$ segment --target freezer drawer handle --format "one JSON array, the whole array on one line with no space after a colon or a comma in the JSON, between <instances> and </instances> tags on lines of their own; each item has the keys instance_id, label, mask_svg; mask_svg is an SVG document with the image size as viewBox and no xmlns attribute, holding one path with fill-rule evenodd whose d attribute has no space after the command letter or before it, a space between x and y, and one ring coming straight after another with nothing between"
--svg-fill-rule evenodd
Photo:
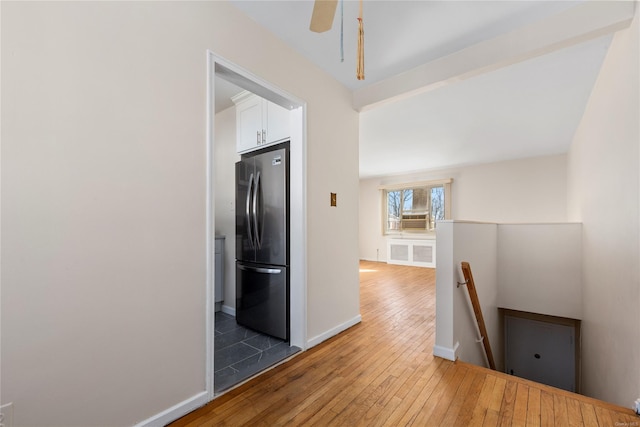
<instances>
[{"instance_id":1,"label":"freezer drawer handle","mask_svg":"<svg viewBox=\"0 0 640 427\"><path fill-rule=\"evenodd\" d=\"M279 274L283 271L280 269L267 268L255 267L251 267L242 265L238 265L238 268L244 271L250 271L265 274Z\"/></svg>"}]
</instances>

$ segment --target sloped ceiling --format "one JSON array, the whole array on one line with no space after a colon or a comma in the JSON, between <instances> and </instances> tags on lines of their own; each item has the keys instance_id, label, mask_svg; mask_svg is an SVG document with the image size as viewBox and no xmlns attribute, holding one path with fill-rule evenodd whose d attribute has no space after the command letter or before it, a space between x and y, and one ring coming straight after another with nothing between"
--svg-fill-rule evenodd
<instances>
[{"instance_id":1,"label":"sloped ceiling","mask_svg":"<svg viewBox=\"0 0 640 427\"><path fill-rule=\"evenodd\" d=\"M360 177L390 174L562 153L567 151L583 112L611 39L611 36L601 38L478 76L397 102L383 105L360 114Z\"/></svg>"},{"instance_id":2,"label":"sloped ceiling","mask_svg":"<svg viewBox=\"0 0 640 427\"><path fill-rule=\"evenodd\" d=\"M634 5L628 2L524 1L364 1L365 51L366 80L358 81L355 76L358 1L343 1L344 63L340 59L340 4L333 29L319 35L308 30L313 2L308 0L288 1L258 1L231 0L231 3L354 92L354 108L360 111L360 178L567 152L614 32L630 23Z\"/></svg>"}]
</instances>

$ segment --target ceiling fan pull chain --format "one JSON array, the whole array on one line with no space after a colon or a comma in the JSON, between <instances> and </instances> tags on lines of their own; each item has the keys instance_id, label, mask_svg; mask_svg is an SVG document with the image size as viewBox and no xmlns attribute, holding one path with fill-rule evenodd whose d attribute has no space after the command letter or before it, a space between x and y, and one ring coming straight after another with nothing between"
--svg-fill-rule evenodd
<instances>
[{"instance_id":1,"label":"ceiling fan pull chain","mask_svg":"<svg viewBox=\"0 0 640 427\"><path fill-rule=\"evenodd\" d=\"M363 17L363 0L360 0L360 5L358 21L359 25L358 34L358 49L357 67L356 74L358 80L365 80L364 71L364 40Z\"/></svg>"}]
</instances>

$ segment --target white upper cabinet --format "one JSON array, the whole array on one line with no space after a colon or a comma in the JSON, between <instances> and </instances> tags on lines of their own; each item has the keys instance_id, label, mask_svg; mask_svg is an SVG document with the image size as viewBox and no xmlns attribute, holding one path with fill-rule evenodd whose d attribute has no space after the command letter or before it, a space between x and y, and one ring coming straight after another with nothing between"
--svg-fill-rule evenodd
<instances>
[{"instance_id":1,"label":"white upper cabinet","mask_svg":"<svg viewBox=\"0 0 640 427\"><path fill-rule=\"evenodd\" d=\"M245 91L239 94L232 99L236 106L237 150L238 154L247 152L273 144L281 142L290 138L290 111L278 105L264 99L254 94Z\"/></svg>"},{"instance_id":2,"label":"white upper cabinet","mask_svg":"<svg viewBox=\"0 0 640 427\"><path fill-rule=\"evenodd\" d=\"M262 111L266 111L266 126L267 130L266 139L266 144L281 142L284 140L290 139L291 134L290 127L290 110L263 99L263 105L265 106Z\"/></svg>"},{"instance_id":3,"label":"white upper cabinet","mask_svg":"<svg viewBox=\"0 0 640 427\"><path fill-rule=\"evenodd\" d=\"M257 97L252 98L236 104L236 124L237 152L240 153L253 149L261 143L262 133L262 111L261 98Z\"/></svg>"}]
</instances>

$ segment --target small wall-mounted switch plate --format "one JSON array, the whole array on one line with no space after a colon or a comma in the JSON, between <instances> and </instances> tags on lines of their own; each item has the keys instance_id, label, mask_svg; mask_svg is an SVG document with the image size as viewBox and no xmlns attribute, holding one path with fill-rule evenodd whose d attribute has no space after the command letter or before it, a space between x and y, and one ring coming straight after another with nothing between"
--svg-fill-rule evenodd
<instances>
[{"instance_id":1,"label":"small wall-mounted switch plate","mask_svg":"<svg viewBox=\"0 0 640 427\"><path fill-rule=\"evenodd\" d=\"M330 193L330 204L332 207L336 207L337 205L337 194L335 193Z\"/></svg>"}]
</instances>

